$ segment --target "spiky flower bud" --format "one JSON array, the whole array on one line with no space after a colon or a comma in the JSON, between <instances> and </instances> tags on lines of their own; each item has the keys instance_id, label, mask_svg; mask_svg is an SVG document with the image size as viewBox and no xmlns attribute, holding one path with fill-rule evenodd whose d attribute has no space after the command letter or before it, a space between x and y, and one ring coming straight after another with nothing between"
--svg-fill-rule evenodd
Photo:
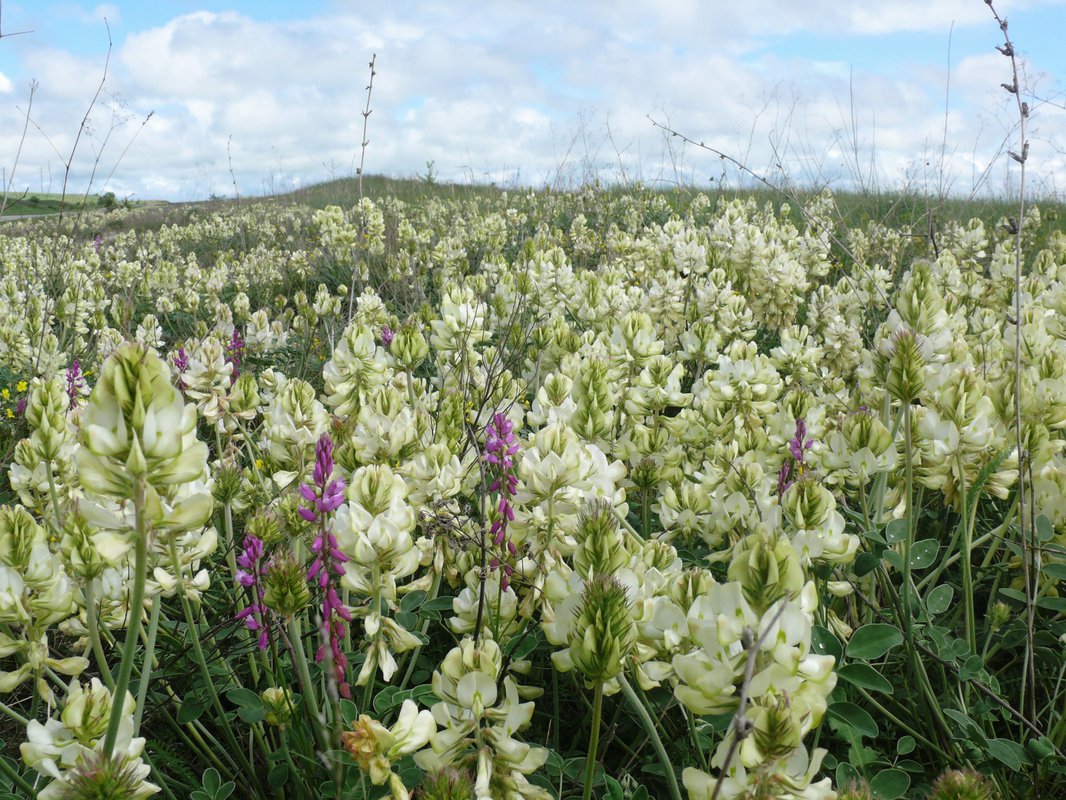
<instances>
[{"instance_id":1,"label":"spiky flower bud","mask_svg":"<svg viewBox=\"0 0 1066 800\"><path fill-rule=\"evenodd\" d=\"M641 492L652 491L660 484L662 470L658 464L651 458L643 458L631 471L630 476L635 488Z\"/></svg>"},{"instance_id":2,"label":"spiky flower bud","mask_svg":"<svg viewBox=\"0 0 1066 800\"><path fill-rule=\"evenodd\" d=\"M275 511L268 509L258 509L248 518L245 524L245 534L254 536L262 541L265 548L269 548L283 539L282 523Z\"/></svg>"},{"instance_id":3,"label":"spiky flower bud","mask_svg":"<svg viewBox=\"0 0 1066 800\"><path fill-rule=\"evenodd\" d=\"M873 796L868 784L863 781L858 782L852 781L842 788L838 795L838 800L873 800Z\"/></svg>"},{"instance_id":4,"label":"spiky flower bud","mask_svg":"<svg viewBox=\"0 0 1066 800\"><path fill-rule=\"evenodd\" d=\"M242 493L244 476L242 471L237 466L226 464L217 472L212 490L214 498L218 504L223 505L233 504Z\"/></svg>"},{"instance_id":5,"label":"spiky flower bud","mask_svg":"<svg viewBox=\"0 0 1066 800\"><path fill-rule=\"evenodd\" d=\"M261 699L265 710L264 720L269 724L284 729L291 719L294 707L294 703L292 691L286 688L278 687L270 687L261 692Z\"/></svg>"},{"instance_id":6,"label":"spiky flower bud","mask_svg":"<svg viewBox=\"0 0 1066 800\"><path fill-rule=\"evenodd\" d=\"M891 396L905 404L913 404L922 391L925 385L924 368L927 360L922 343L914 331L905 328L898 331L893 338L886 379L886 387Z\"/></svg>"},{"instance_id":7,"label":"spiky flower bud","mask_svg":"<svg viewBox=\"0 0 1066 800\"><path fill-rule=\"evenodd\" d=\"M138 758L121 753L110 759L105 752L93 751L81 759L78 764L36 796L52 800L141 800L159 792L161 788L146 780L150 773L150 767Z\"/></svg>"},{"instance_id":8,"label":"spiky flower bud","mask_svg":"<svg viewBox=\"0 0 1066 800\"><path fill-rule=\"evenodd\" d=\"M426 773L418 790L417 797L421 800L469 800L474 794L474 778L467 770L460 770L453 767L444 767Z\"/></svg>"},{"instance_id":9,"label":"spiky flower bud","mask_svg":"<svg viewBox=\"0 0 1066 800\"><path fill-rule=\"evenodd\" d=\"M608 502L602 501L590 505L582 515L576 535L578 545L573 558L574 569L583 577L597 574L612 575L628 563L629 555L624 546L624 540L615 512Z\"/></svg>"},{"instance_id":10,"label":"spiky flower bud","mask_svg":"<svg viewBox=\"0 0 1066 800\"><path fill-rule=\"evenodd\" d=\"M311 598L303 565L298 562L292 554L287 551L273 557L267 566L263 579L264 596L263 603L274 613L285 618L290 618L301 612L310 602Z\"/></svg>"},{"instance_id":11,"label":"spiky flower bud","mask_svg":"<svg viewBox=\"0 0 1066 800\"><path fill-rule=\"evenodd\" d=\"M278 505L277 514L280 521L282 531L292 538L302 538L312 530L315 526L314 522L305 519L300 510L305 501L297 492L290 492L282 497Z\"/></svg>"},{"instance_id":12,"label":"spiky flower bud","mask_svg":"<svg viewBox=\"0 0 1066 800\"><path fill-rule=\"evenodd\" d=\"M992 607L990 618L990 625L991 631L996 631L1003 627L1010 619L1012 615L1010 607L1005 603L998 601Z\"/></svg>"},{"instance_id":13,"label":"spiky flower bud","mask_svg":"<svg viewBox=\"0 0 1066 800\"><path fill-rule=\"evenodd\" d=\"M622 671L625 659L633 648L636 638L636 628L630 612L630 604L625 588L611 576L597 575L587 583L581 603L576 612L576 618L571 630L569 651L575 667L583 673L589 686L601 684L613 678Z\"/></svg>"},{"instance_id":14,"label":"spiky flower bud","mask_svg":"<svg viewBox=\"0 0 1066 800\"><path fill-rule=\"evenodd\" d=\"M993 800L993 791L992 787L984 776L972 770L951 770L942 774L935 783L929 796L929 800Z\"/></svg>"}]
</instances>

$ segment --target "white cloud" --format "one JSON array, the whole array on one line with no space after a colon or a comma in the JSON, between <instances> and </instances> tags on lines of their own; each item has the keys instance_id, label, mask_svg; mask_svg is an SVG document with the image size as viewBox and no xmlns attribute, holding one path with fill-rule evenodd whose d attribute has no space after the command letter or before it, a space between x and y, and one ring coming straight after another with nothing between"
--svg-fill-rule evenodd
<instances>
[{"instance_id":1,"label":"white cloud","mask_svg":"<svg viewBox=\"0 0 1066 800\"><path fill-rule=\"evenodd\" d=\"M972 0L901 0L893 4L841 3L836 0L754 0L730 6L687 0L531 4L507 1L483 6L418 2L399 13L392 5L336 2L321 17L269 23L238 13L193 12L116 40L107 89L95 111L74 172L84 179L110 131L98 175L107 175L126 143L139 131L109 188L148 197L197 197L233 191L230 163L242 193L348 174L359 155L370 54L378 57L368 136L367 171L401 175L421 174L430 160L441 179L520 179L534 183L594 175L672 181L680 174L703 182L722 171L718 158L665 137L647 120L648 115L772 174L781 166L796 177L828 180L921 178L927 160L951 170L964 190L976 164L992 161L1012 122L998 83L1004 79L1002 56L957 53L950 74L952 92L945 139L944 85L948 74L942 53L864 73L830 51L799 57L796 47L775 53L779 38L806 31L825 36L880 35L909 30L946 32L951 23L988 25L986 6ZM25 51L24 72L41 80L33 117L61 154L66 154L102 74L103 53L93 59L42 47ZM1034 154L1046 148L1045 169L1063 186L1062 157L1050 144L1062 140L1065 114L1048 110L1034 125ZM61 161L44 136L35 136L24 151L22 179L39 181ZM0 152L14 152L20 117L13 103L0 107ZM0 79L1 94L25 77L6 68ZM1002 1L1006 11L1020 15L1037 0ZM156 113L142 131L139 123L151 110Z\"/></svg>"}]
</instances>

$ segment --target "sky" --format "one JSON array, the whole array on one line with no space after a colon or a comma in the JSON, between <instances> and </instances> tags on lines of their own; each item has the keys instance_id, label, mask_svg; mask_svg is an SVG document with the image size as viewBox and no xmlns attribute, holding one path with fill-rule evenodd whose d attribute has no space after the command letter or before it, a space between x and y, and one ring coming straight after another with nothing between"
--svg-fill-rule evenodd
<instances>
[{"instance_id":1,"label":"sky","mask_svg":"<svg viewBox=\"0 0 1066 800\"><path fill-rule=\"evenodd\" d=\"M962 194L1016 192L1019 169L1006 152L1018 149L1017 107L1001 84L1011 82L1010 61L995 50L1003 38L984 0L569 0L220 0L134 0L100 3L72 0L7 0L0 3L0 169L11 191L54 192L114 192L119 198L185 200L270 194L354 174L363 157L366 173L520 187L569 189L590 181L707 188L752 180L712 153L670 135L657 124L725 153L773 183ZM997 0L1020 57L1022 94L1029 104L1027 184L1035 194L1066 199L1066 0ZM376 58L364 153L361 147L371 59Z\"/></svg>"}]
</instances>

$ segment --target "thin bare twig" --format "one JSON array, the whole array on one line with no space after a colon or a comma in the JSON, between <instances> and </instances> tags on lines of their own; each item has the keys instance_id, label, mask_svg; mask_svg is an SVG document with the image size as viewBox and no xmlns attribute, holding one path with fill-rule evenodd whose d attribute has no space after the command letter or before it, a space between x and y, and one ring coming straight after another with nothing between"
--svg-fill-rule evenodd
<instances>
[{"instance_id":1,"label":"thin bare twig","mask_svg":"<svg viewBox=\"0 0 1066 800\"><path fill-rule=\"evenodd\" d=\"M1014 403L1018 465L1018 516L1023 555L1022 562L1025 594L1027 643L1026 664L1030 713L1033 719L1037 719L1035 660L1033 561L1035 550L1030 538L1033 532L1026 519L1026 466L1029 456L1025 449L1021 413L1022 391L1021 368L1021 345L1023 330L1022 305L1022 257L1023 231L1026 205L1025 184L1029 145L1026 135L1026 125L1029 115L1028 104L1022 100L1016 49L1009 36L1007 19L1000 17L991 0L985 0L1003 35L1004 45L996 49L1011 61L1011 84L1000 84L1009 93L1014 95L1019 117L1019 152L1008 151L1009 156L1020 165L1018 212L1017 220L1011 223L1015 241L1014 325L1015 329L1014 356L1015 379L1014 386Z\"/></svg>"},{"instance_id":2,"label":"thin bare twig","mask_svg":"<svg viewBox=\"0 0 1066 800\"><path fill-rule=\"evenodd\" d=\"M750 628L745 628L743 636L747 638L745 671L740 693L738 709L733 720L733 737L711 794L711 800L717 800L720 791L732 761L741 742L750 735L754 726L745 714L751 682L754 676L756 658L759 651L771 632L777 624L787 607L788 599L784 597L770 622L756 639Z\"/></svg>"}]
</instances>

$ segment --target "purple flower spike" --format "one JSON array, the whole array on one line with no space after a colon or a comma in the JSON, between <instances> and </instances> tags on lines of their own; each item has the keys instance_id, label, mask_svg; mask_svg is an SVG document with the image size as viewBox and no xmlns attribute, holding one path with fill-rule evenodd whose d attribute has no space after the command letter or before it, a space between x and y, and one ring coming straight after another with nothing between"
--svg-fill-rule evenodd
<instances>
[{"instance_id":1,"label":"purple flower spike","mask_svg":"<svg viewBox=\"0 0 1066 800\"><path fill-rule=\"evenodd\" d=\"M330 480L334 469L333 444L328 434L322 434L316 446L316 460L312 476L314 486L305 483L300 486L300 495L312 505L300 508L300 514L306 520L319 522L318 534L311 547L315 557L306 577L323 591L321 634L324 640L316 652L316 662L321 662L329 655L338 692L342 698L350 698L351 692L345 677L348 662L340 644L345 635L347 622L351 620L351 612L341 603L333 579L346 573L342 564L349 559L340 549L328 523L328 516L344 502L345 483L342 479Z\"/></svg>"},{"instance_id":2,"label":"purple flower spike","mask_svg":"<svg viewBox=\"0 0 1066 800\"><path fill-rule=\"evenodd\" d=\"M231 376L231 386L236 380L239 376L239 368L242 362L245 350L245 344L238 328L235 325L230 342L226 347L227 353L228 354L226 360L233 365L233 370Z\"/></svg>"},{"instance_id":3,"label":"purple flower spike","mask_svg":"<svg viewBox=\"0 0 1066 800\"><path fill-rule=\"evenodd\" d=\"M505 414L496 413L488 425L483 461L493 467L489 472L494 476L488 491L498 492L499 496L490 530L490 536L494 545L501 548L503 559L493 557L492 568L497 569L503 564L501 586L506 590L513 572L513 565L507 561L513 561L517 551L507 537L507 524L515 518L511 501L517 490L518 483L513 456L518 452L519 446L513 431L513 424Z\"/></svg>"},{"instance_id":4,"label":"purple flower spike","mask_svg":"<svg viewBox=\"0 0 1066 800\"><path fill-rule=\"evenodd\" d=\"M804 460L806 452L812 448L814 439L807 437L807 427L804 419L800 418L796 420L795 434L787 445L790 457L783 462L779 472L778 483L778 492L780 497L794 482L796 477L803 474L806 468Z\"/></svg>"},{"instance_id":5,"label":"purple flower spike","mask_svg":"<svg viewBox=\"0 0 1066 800\"><path fill-rule=\"evenodd\" d=\"M236 560L241 569L236 572L236 580L243 587L251 589L256 600L236 615L236 620L245 622L246 629L259 632L258 645L261 650L266 650L269 642L268 632L269 628L265 617L267 609L263 602L264 592L261 582L264 570L262 563L264 544L259 538L249 535L244 538L242 551Z\"/></svg>"},{"instance_id":6,"label":"purple flower spike","mask_svg":"<svg viewBox=\"0 0 1066 800\"><path fill-rule=\"evenodd\" d=\"M389 347L393 340L395 333L388 325L384 325L381 330L380 338L385 347Z\"/></svg>"},{"instance_id":7,"label":"purple flower spike","mask_svg":"<svg viewBox=\"0 0 1066 800\"><path fill-rule=\"evenodd\" d=\"M85 385L85 382L81 372L79 359L75 359L70 367L66 370L67 393L69 401L69 408L73 409L77 407L80 394Z\"/></svg>"}]
</instances>

